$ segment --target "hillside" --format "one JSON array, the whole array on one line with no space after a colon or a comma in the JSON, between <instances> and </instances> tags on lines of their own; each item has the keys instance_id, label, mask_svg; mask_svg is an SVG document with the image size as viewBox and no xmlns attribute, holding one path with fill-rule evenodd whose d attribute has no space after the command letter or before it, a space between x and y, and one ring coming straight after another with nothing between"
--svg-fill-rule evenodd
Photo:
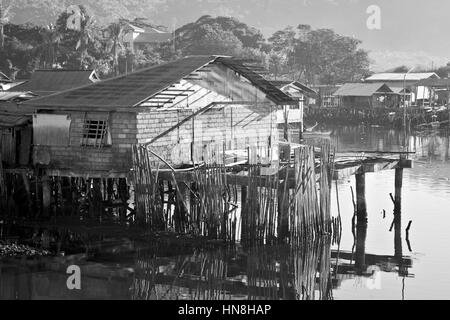
<instances>
[{"instance_id":1,"label":"hillside","mask_svg":"<svg viewBox=\"0 0 450 320\"><path fill-rule=\"evenodd\" d=\"M82 4L93 14L100 23L107 23L120 17L133 19L137 17L144 17L152 21L156 24L171 26L176 22L178 26L197 20L201 16L207 14L236 16L238 18L242 17L243 12L249 14L249 7L256 11L260 1L252 0L242 2L234 0L227 1L217 0L209 0L207 1L199 0L102 0L16 0L12 13L10 21L13 23L24 23L29 22L40 25L46 25L55 21L58 15L70 5L75 4Z\"/></svg>"}]
</instances>

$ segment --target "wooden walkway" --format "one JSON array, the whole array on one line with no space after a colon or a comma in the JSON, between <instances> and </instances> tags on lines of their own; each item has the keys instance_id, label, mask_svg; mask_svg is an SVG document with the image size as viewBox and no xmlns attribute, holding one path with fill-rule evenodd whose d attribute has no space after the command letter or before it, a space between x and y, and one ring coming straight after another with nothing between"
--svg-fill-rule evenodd
<instances>
[{"instance_id":1,"label":"wooden walkway","mask_svg":"<svg viewBox=\"0 0 450 320\"><path fill-rule=\"evenodd\" d=\"M363 151L359 152L354 152L336 153L334 161L334 167L333 180L342 180L358 174L373 173L387 170L402 169L411 169L413 166L413 160L407 158L412 153L398 152L392 152ZM289 166L287 162L274 165L262 165L266 173L254 181L259 186L264 186L268 180L275 183L277 178L282 183L287 175L290 177L289 185L291 189L295 187L293 161L286 174L286 167ZM230 172L226 175L227 181L234 185L249 186L248 170L249 161L241 156L237 164L230 163L228 166ZM195 176L194 169L189 169L177 170L174 173L172 170L160 170L159 177L162 179L171 180L173 172L178 181L189 183L195 181Z\"/></svg>"},{"instance_id":2,"label":"wooden walkway","mask_svg":"<svg viewBox=\"0 0 450 320\"><path fill-rule=\"evenodd\" d=\"M400 169L411 169L413 166L413 161L407 158L410 153L394 152L353 152L349 153L337 153L335 159L335 169L333 179L338 180L345 179L354 175L368 173L374 173L387 170Z\"/></svg>"}]
</instances>

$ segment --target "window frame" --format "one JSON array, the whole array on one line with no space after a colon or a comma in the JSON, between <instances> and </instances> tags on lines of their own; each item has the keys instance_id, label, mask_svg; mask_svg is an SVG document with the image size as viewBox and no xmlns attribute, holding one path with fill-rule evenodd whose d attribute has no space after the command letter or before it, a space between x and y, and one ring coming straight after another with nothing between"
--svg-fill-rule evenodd
<instances>
[{"instance_id":1,"label":"window frame","mask_svg":"<svg viewBox=\"0 0 450 320\"><path fill-rule=\"evenodd\" d=\"M103 119L85 118L83 122L81 146L87 148L103 148L112 146L112 142L109 123L108 119Z\"/></svg>"}]
</instances>

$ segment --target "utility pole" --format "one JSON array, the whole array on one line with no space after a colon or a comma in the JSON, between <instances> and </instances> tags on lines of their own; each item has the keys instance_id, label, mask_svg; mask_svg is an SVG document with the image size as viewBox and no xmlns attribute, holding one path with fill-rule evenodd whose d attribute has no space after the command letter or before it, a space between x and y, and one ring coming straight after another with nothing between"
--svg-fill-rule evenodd
<instances>
[{"instance_id":1,"label":"utility pole","mask_svg":"<svg viewBox=\"0 0 450 320\"><path fill-rule=\"evenodd\" d=\"M173 21L173 52L175 55L176 51L176 18L174 18Z\"/></svg>"},{"instance_id":2,"label":"utility pole","mask_svg":"<svg viewBox=\"0 0 450 320\"><path fill-rule=\"evenodd\" d=\"M404 110L403 115L403 125L405 129L406 127L406 78L408 74L412 72L415 68L416 67L412 67L407 73L406 72L404 76L403 89L403 106Z\"/></svg>"}]
</instances>

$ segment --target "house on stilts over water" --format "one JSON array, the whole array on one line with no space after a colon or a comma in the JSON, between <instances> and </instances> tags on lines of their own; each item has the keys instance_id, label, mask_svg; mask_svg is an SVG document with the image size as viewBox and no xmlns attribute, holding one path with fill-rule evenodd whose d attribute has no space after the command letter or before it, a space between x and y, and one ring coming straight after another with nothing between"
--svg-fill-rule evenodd
<instances>
[{"instance_id":1,"label":"house on stilts over water","mask_svg":"<svg viewBox=\"0 0 450 320\"><path fill-rule=\"evenodd\" d=\"M278 148L277 110L284 110L286 105L298 105L298 99L293 99L259 74L260 68L235 58L220 56L192 56L96 83L24 102L20 107L33 111L33 125L32 169L42 187L34 193L41 200L44 213L52 206L64 207L67 196L74 203L74 194L87 195L94 209L88 216L101 215L112 208L118 209L117 215L122 218L145 223L158 230L172 229L181 233L187 232L209 237L235 240L240 229L242 235L262 239L297 232L302 219L311 219L311 226L318 227L316 218L323 222L327 219L325 209L319 207L316 186L314 148L297 148L293 164L280 162ZM323 160L329 165L329 148ZM311 217L303 215L303 210L312 212ZM307 204L301 197L310 197ZM293 192L301 187L304 192Z\"/></svg>"}]
</instances>

